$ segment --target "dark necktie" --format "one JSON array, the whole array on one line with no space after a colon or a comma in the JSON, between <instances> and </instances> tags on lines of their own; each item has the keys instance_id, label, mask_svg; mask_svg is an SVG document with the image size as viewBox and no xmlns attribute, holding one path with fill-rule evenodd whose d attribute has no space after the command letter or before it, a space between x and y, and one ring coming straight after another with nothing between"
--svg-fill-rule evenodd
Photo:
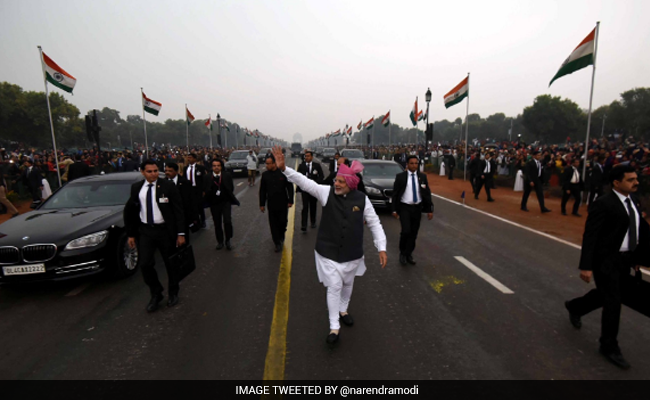
<instances>
[{"instance_id":1,"label":"dark necktie","mask_svg":"<svg viewBox=\"0 0 650 400\"><path fill-rule=\"evenodd\" d=\"M627 206L628 214L629 212L628 245L628 251L634 251L637 245L636 215L633 208L631 204L629 196L625 201Z\"/></svg>"},{"instance_id":2,"label":"dark necktie","mask_svg":"<svg viewBox=\"0 0 650 400\"><path fill-rule=\"evenodd\" d=\"M149 183L148 187L147 198L147 224L152 225L154 224L153 201L153 191L152 193L153 184Z\"/></svg>"},{"instance_id":3,"label":"dark necktie","mask_svg":"<svg viewBox=\"0 0 650 400\"><path fill-rule=\"evenodd\" d=\"M416 183L416 177L414 173L412 173L412 188L413 202L414 204L418 202L417 190Z\"/></svg>"},{"instance_id":4,"label":"dark necktie","mask_svg":"<svg viewBox=\"0 0 650 400\"><path fill-rule=\"evenodd\" d=\"M194 186L194 166L192 165L191 164L190 175L192 186Z\"/></svg>"}]
</instances>

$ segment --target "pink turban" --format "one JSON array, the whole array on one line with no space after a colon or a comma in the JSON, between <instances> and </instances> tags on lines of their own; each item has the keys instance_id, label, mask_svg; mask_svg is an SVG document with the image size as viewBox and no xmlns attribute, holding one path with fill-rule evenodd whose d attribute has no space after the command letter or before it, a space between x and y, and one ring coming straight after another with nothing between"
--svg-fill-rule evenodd
<instances>
[{"instance_id":1,"label":"pink turban","mask_svg":"<svg viewBox=\"0 0 650 400\"><path fill-rule=\"evenodd\" d=\"M353 161L350 167L344 164L341 165L338 170L337 176L340 176L344 178L348 186L352 190L356 190L359 183L360 179L356 174L361 172L364 168L362 164L357 161Z\"/></svg>"}]
</instances>

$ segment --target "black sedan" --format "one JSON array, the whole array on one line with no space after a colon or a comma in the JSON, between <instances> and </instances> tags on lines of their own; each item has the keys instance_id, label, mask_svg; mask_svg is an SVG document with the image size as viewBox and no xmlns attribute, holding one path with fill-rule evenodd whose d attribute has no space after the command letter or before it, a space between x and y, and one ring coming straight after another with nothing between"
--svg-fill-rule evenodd
<instances>
[{"instance_id":1,"label":"black sedan","mask_svg":"<svg viewBox=\"0 0 650 400\"><path fill-rule=\"evenodd\" d=\"M364 167L362 174L366 193L375 208L383 208L388 209L392 200L393 188L396 175L404 171L403 167L394 161L390 160L361 160Z\"/></svg>"},{"instance_id":2,"label":"black sedan","mask_svg":"<svg viewBox=\"0 0 650 400\"><path fill-rule=\"evenodd\" d=\"M248 162L247 157L249 153L248 150L236 150L231 153L228 159L225 163L225 170L233 176L239 175L246 176L248 175L248 171L247 166Z\"/></svg>"},{"instance_id":3,"label":"black sedan","mask_svg":"<svg viewBox=\"0 0 650 400\"><path fill-rule=\"evenodd\" d=\"M97 274L105 271L115 277L127 277L136 271L138 259L137 249L129 249L123 218L124 207L130 195L130 188L133 183L142 180L143 176L136 171L79 178L57 191L35 210L11 219L0 225L0 284L45 281L55 281Z\"/></svg>"}]
</instances>

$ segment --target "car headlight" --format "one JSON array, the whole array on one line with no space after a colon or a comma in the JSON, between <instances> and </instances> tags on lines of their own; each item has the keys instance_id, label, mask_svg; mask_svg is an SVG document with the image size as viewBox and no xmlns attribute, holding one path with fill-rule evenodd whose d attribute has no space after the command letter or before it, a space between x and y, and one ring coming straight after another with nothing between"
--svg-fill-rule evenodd
<instances>
[{"instance_id":1,"label":"car headlight","mask_svg":"<svg viewBox=\"0 0 650 400\"><path fill-rule=\"evenodd\" d=\"M381 195L382 193L380 190L372 187L365 187L367 194L376 195Z\"/></svg>"},{"instance_id":2,"label":"car headlight","mask_svg":"<svg viewBox=\"0 0 650 400\"><path fill-rule=\"evenodd\" d=\"M96 246L103 242L108 236L108 231L105 230L78 238L73 240L68 243L64 250L75 250L83 248Z\"/></svg>"}]
</instances>

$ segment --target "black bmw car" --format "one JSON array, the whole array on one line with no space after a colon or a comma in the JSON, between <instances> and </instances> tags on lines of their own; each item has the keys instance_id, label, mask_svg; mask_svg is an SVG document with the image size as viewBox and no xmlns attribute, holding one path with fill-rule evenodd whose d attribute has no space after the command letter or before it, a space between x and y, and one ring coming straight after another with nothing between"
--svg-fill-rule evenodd
<instances>
[{"instance_id":1,"label":"black bmw car","mask_svg":"<svg viewBox=\"0 0 650 400\"><path fill-rule=\"evenodd\" d=\"M0 284L12 283L62 280L97 274L105 271L115 277L127 277L136 271L138 259L137 249L128 248L123 217L124 207L130 195L130 186L144 177L138 172L125 172L79 178L57 191L35 210L11 219L0 225Z\"/></svg>"},{"instance_id":2,"label":"black bmw car","mask_svg":"<svg viewBox=\"0 0 650 400\"><path fill-rule=\"evenodd\" d=\"M389 160L360 160L365 168L362 173L366 194L375 208L389 209L391 205L394 183L396 175L404 171L403 167L395 161Z\"/></svg>"}]
</instances>

